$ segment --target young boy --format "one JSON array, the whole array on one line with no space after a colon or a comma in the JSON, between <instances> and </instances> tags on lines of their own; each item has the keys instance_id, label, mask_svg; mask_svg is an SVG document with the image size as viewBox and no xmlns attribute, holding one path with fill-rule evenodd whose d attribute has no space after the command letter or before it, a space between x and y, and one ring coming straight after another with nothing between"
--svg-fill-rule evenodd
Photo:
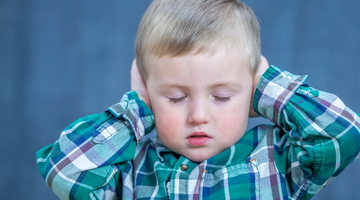
<instances>
[{"instance_id":1,"label":"young boy","mask_svg":"<svg viewBox=\"0 0 360 200\"><path fill-rule=\"evenodd\" d=\"M261 57L258 21L249 7L237 0L184 0L180 1L154 0L140 23L136 40L136 59L133 63L131 75L132 91L125 94L120 102L112 106L103 113L82 118L67 127L56 142L37 152L38 167L49 187L62 199L263 199L309 199L340 173L358 154L360 147L360 121L358 116L348 108L334 95L316 90L305 83L306 76L297 76L273 66L269 67L265 58ZM258 115L271 119L276 125L260 125L246 132L248 117Z\"/></svg>"}]
</instances>

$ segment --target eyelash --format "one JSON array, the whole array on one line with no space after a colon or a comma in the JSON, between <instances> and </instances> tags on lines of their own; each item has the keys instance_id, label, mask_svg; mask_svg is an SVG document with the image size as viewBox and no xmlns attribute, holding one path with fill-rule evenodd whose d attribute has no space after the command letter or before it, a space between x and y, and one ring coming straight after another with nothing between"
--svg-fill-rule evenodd
<instances>
[{"instance_id":1,"label":"eyelash","mask_svg":"<svg viewBox=\"0 0 360 200\"><path fill-rule=\"evenodd\" d=\"M170 98L170 102L173 103L178 103L184 100L185 100L186 96L178 98Z\"/></svg>"},{"instance_id":2,"label":"eyelash","mask_svg":"<svg viewBox=\"0 0 360 200\"><path fill-rule=\"evenodd\" d=\"M230 100L230 97L222 97L214 96L216 101L222 102L226 102Z\"/></svg>"},{"instance_id":3,"label":"eyelash","mask_svg":"<svg viewBox=\"0 0 360 200\"><path fill-rule=\"evenodd\" d=\"M230 100L230 97L222 97L214 96L215 100L219 102L226 102ZM170 102L173 103L178 103L183 101L184 99L185 101L186 96L178 98L170 98Z\"/></svg>"}]
</instances>

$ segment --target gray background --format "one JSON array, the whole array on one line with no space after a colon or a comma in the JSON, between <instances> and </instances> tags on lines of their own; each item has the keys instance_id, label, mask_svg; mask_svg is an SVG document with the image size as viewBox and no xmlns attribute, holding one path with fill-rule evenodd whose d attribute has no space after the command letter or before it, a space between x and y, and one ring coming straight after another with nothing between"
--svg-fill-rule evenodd
<instances>
[{"instance_id":1,"label":"gray background","mask_svg":"<svg viewBox=\"0 0 360 200\"><path fill-rule=\"evenodd\" d=\"M0 153L0 199L56 199L41 177L36 167L35 151L55 141L64 127L82 116L101 112L121 98L122 94L130 89L130 78L129 73L134 54L133 44L137 26L150 1L146 0L99 1L71 0L54 1L46 0L0 0L0 118L1 128ZM246 1L260 19L263 53L270 63L297 74L309 74L308 82L314 87L337 94L350 107L356 112L360 112L359 74L360 50L360 1L350 0L339 1L319 0L278 0L274 1L264 0L250 1ZM359 199L360 161L355 161L332 183L313 199ZM260 119L250 120L250 126L267 121Z\"/></svg>"}]
</instances>

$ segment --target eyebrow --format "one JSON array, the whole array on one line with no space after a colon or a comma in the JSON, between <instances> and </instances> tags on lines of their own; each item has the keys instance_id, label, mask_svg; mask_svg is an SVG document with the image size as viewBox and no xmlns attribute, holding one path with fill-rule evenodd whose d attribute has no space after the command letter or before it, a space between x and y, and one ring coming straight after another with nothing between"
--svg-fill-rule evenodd
<instances>
[{"instance_id":1,"label":"eyebrow","mask_svg":"<svg viewBox=\"0 0 360 200\"><path fill-rule=\"evenodd\" d=\"M223 87L241 87L242 85L238 83L234 82L225 82L223 83L215 83L210 85L210 88Z\"/></svg>"},{"instance_id":2,"label":"eyebrow","mask_svg":"<svg viewBox=\"0 0 360 200\"><path fill-rule=\"evenodd\" d=\"M222 82L220 83L215 83L210 85L209 88L226 87L241 87L242 85L238 83L234 82ZM161 84L160 87L167 88L174 88L185 89L190 87L187 85L178 84L170 83L163 83L165 84Z\"/></svg>"},{"instance_id":3,"label":"eyebrow","mask_svg":"<svg viewBox=\"0 0 360 200\"><path fill-rule=\"evenodd\" d=\"M185 85L176 84L172 83L163 83L165 84L160 84L159 87L168 89L173 88L185 89L189 87Z\"/></svg>"}]
</instances>

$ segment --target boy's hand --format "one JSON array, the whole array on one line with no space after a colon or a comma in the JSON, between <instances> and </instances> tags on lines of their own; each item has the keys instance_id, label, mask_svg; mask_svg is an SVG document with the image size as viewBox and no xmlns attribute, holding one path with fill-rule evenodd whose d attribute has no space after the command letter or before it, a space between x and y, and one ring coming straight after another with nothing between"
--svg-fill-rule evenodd
<instances>
[{"instance_id":1,"label":"boy's hand","mask_svg":"<svg viewBox=\"0 0 360 200\"><path fill-rule=\"evenodd\" d=\"M266 71L269 67L269 63L268 62L264 56L261 56L261 60L258 68L255 74L254 73L253 81L252 92L251 105L249 115L249 117L259 117L259 116L255 111L253 107L253 100L255 91L259 81L261 77Z\"/></svg>"},{"instance_id":2,"label":"boy's hand","mask_svg":"<svg viewBox=\"0 0 360 200\"><path fill-rule=\"evenodd\" d=\"M144 101L151 110L151 105L150 100L145 82L143 80L140 74L136 63L136 59L133 60L131 71L131 90L135 90L137 93L140 99Z\"/></svg>"}]
</instances>

